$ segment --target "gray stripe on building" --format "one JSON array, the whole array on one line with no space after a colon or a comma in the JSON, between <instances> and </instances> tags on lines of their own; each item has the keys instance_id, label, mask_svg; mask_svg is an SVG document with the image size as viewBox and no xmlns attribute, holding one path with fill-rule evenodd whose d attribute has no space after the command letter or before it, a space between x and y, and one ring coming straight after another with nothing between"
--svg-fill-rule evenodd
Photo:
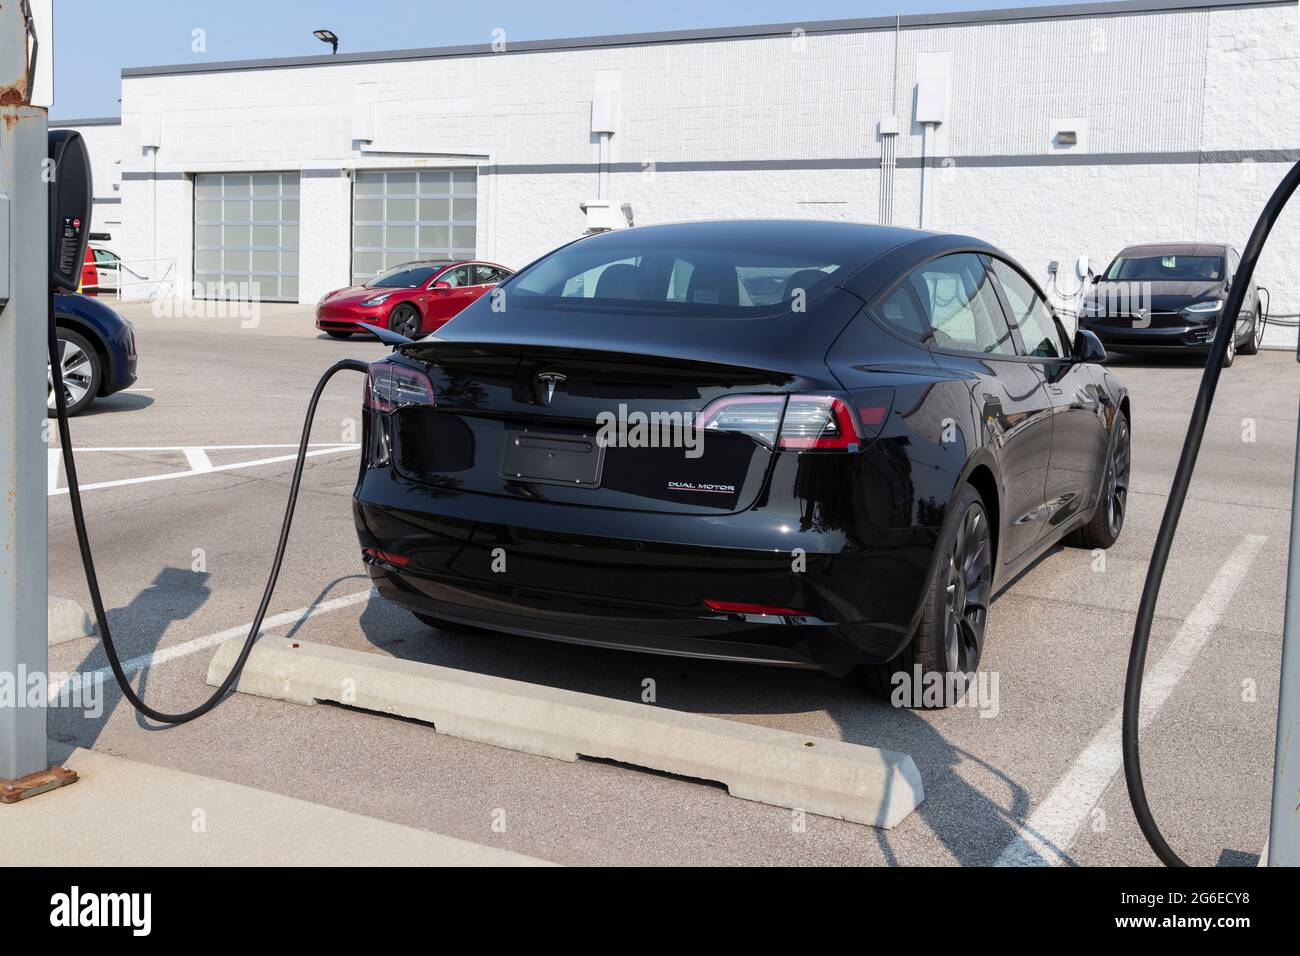
<instances>
[{"instance_id":1,"label":"gray stripe on building","mask_svg":"<svg viewBox=\"0 0 1300 956\"><path fill-rule=\"evenodd\" d=\"M1300 161L1300 148L1280 149L1029 155L980 155L927 158L924 163L930 167L1005 168L1039 167L1226 164L1249 162L1262 163L1288 163ZM875 170L882 165L879 157L829 158L750 160L658 161L608 163L608 170L613 173L676 172L828 171ZM495 164L479 166L479 171L486 175L588 174L599 172L598 163L538 163L534 164ZM923 162L920 157L904 157L897 160L898 168L920 169Z\"/></svg>"},{"instance_id":2,"label":"gray stripe on building","mask_svg":"<svg viewBox=\"0 0 1300 956\"><path fill-rule=\"evenodd\" d=\"M1123 0L1113 3L1085 3L1003 9L894 16L683 30L512 42L507 39L503 51L494 50L490 43L384 51L318 55L123 68L123 78L169 75L389 62L639 46L659 44L738 40L792 35L798 29L809 35L837 34L966 25L1136 15L1151 13L1296 5L1296 0Z\"/></svg>"},{"instance_id":3,"label":"gray stripe on building","mask_svg":"<svg viewBox=\"0 0 1300 956\"><path fill-rule=\"evenodd\" d=\"M121 117L98 117L96 118L78 118L55 121L51 119L48 123L48 129L63 129L75 127L121 125Z\"/></svg>"}]
</instances>

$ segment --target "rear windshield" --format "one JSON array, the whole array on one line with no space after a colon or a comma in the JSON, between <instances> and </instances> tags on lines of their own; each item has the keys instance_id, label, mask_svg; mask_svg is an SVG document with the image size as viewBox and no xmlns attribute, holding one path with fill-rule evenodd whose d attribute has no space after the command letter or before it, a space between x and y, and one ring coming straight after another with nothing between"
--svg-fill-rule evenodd
<instances>
[{"instance_id":1,"label":"rear windshield","mask_svg":"<svg viewBox=\"0 0 1300 956\"><path fill-rule=\"evenodd\" d=\"M446 267L446 263L439 264L404 264L381 274L367 283L367 287L388 288L415 288L423 285L429 281L433 276Z\"/></svg>"},{"instance_id":2,"label":"rear windshield","mask_svg":"<svg viewBox=\"0 0 1300 956\"><path fill-rule=\"evenodd\" d=\"M1105 275L1108 280L1161 281L1219 281L1224 275L1224 261L1222 256L1206 255L1184 255L1169 254L1137 257L1118 257Z\"/></svg>"},{"instance_id":3,"label":"rear windshield","mask_svg":"<svg viewBox=\"0 0 1300 956\"><path fill-rule=\"evenodd\" d=\"M830 289L843 264L817 249L773 248L770 241L720 245L716 243L684 241L667 242L661 235L648 240L634 230L616 236L566 246L518 275L508 288L512 300L535 300L537 306L579 310L709 317L758 315L780 309L802 310L801 305Z\"/></svg>"}]
</instances>

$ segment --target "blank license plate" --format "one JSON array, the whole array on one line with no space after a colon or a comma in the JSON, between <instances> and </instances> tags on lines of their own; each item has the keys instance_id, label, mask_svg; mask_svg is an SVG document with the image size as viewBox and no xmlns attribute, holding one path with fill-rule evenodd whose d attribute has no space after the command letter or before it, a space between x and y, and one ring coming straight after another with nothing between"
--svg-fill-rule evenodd
<instances>
[{"instance_id":1,"label":"blank license plate","mask_svg":"<svg viewBox=\"0 0 1300 956\"><path fill-rule=\"evenodd\" d=\"M605 450L598 445L595 434L584 434L576 432L547 432L524 428L508 428L502 462L502 476L510 480L594 488L599 486Z\"/></svg>"}]
</instances>

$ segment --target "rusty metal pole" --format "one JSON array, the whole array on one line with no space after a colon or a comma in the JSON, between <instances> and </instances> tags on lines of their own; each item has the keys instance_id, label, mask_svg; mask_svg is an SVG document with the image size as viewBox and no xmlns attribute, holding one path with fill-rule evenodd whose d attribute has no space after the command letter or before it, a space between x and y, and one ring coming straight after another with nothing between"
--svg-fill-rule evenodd
<instances>
[{"instance_id":1,"label":"rusty metal pole","mask_svg":"<svg viewBox=\"0 0 1300 956\"><path fill-rule=\"evenodd\" d=\"M32 102L41 63L32 61L32 51L49 58L34 40L32 3L0 2L0 234L3 304L0 320L0 695L0 803L12 801L67 782L67 771L49 767L46 736L47 598L46 395L48 267L48 187L44 176L47 153L47 109ZM49 16L49 3L37 4L39 15Z\"/></svg>"}]
</instances>

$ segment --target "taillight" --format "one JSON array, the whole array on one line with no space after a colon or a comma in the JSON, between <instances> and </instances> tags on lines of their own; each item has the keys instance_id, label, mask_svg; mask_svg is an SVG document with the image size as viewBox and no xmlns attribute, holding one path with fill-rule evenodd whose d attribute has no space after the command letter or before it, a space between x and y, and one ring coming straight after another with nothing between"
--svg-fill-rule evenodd
<instances>
[{"instance_id":1,"label":"taillight","mask_svg":"<svg viewBox=\"0 0 1300 956\"><path fill-rule=\"evenodd\" d=\"M706 431L725 431L748 435L770 448L794 451L855 451L877 435L888 416L893 389L879 388L866 390L861 394L869 403L859 405L857 415L845 400L832 396L806 395L744 395L720 399L709 405L700 416L700 427Z\"/></svg>"},{"instance_id":2,"label":"taillight","mask_svg":"<svg viewBox=\"0 0 1300 956\"><path fill-rule=\"evenodd\" d=\"M830 396L795 395L790 397L782 423L777 447L781 450L824 450L855 451L863 441L852 412L843 400Z\"/></svg>"},{"instance_id":3,"label":"taillight","mask_svg":"<svg viewBox=\"0 0 1300 956\"><path fill-rule=\"evenodd\" d=\"M739 396L720 399L708 406L700 416L699 427L706 430L734 432L747 435L770 447L775 445L786 400L784 395L770 396Z\"/></svg>"},{"instance_id":4,"label":"taillight","mask_svg":"<svg viewBox=\"0 0 1300 956\"><path fill-rule=\"evenodd\" d=\"M370 365L364 395L364 408L387 413L401 406L415 404L432 406L436 404L432 384L428 376L418 370L386 360L381 360Z\"/></svg>"}]
</instances>

